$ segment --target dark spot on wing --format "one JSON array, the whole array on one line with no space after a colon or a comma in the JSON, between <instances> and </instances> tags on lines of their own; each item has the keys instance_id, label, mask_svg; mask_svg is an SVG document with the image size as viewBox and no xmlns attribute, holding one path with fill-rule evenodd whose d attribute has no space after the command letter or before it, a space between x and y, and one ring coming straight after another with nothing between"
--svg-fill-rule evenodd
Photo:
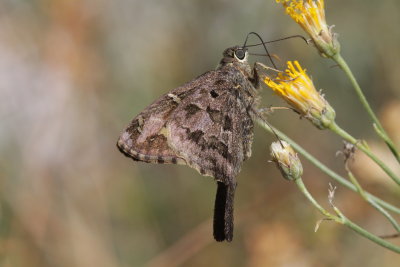
<instances>
[{"instance_id":1,"label":"dark spot on wing","mask_svg":"<svg viewBox=\"0 0 400 267\"><path fill-rule=\"evenodd\" d=\"M233 159L232 155L229 153L229 149L227 145L214 136L210 136L207 140L207 143L203 142L203 144L201 141L200 145L201 145L203 150L205 149L209 149L214 150L224 158L231 162ZM209 159L211 162L210 158Z\"/></svg>"},{"instance_id":2,"label":"dark spot on wing","mask_svg":"<svg viewBox=\"0 0 400 267\"><path fill-rule=\"evenodd\" d=\"M188 138L194 142L198 144L203 136L204 134L201 130L197 130L193 132L189 132L188 134Z\"/></svg>"},{"instance_id":3,"label":"dark spot on wing","mask_svg":"<svg viewBox=\"0 0 400 267\"><path fill-rule=\"evenodd\" d=\"M163 164L165 161L163 157L162 156L158 156L157 161L158 163Z\"/></svg>"},{"instance_id":4,"label":"dark spot on wing","mask_svg":"<svg viewBox=\"0 0 400 267\"><path fill-rule=\"evenodd\" d=\"M226 159L230 156L229 153L228 146L222 142L219 142L215 144L215 148L219 153L220 155Z\"/></svg>"},{"instance_id":5,"label":"dark spot on wing","mask_svg":"<svg viewBox=\"0 0 400 267\"><path fill-rule=\"evenodd\" d=\"M187 113L186 112L186 117L187 119L191 117L197 113L197 112L201 110L197 105L193 104L191 104L187 105L184 109Z\"/></svg>"},{"instance_id":6,"label":"dark spot on wing","mask_svg":"<svg viewBox=\"0 0 400 267\"><path fill-rule=\"evenodd\" d=\"M216 98L220 95L214 90L211 90L210 93L210 95L213 97L211 98Z\"/></svg>"},{"instance_id":7,"label":"dark spot on wing","mask_svg":"<svg viewBox=\"0 0 400 267\"><path fill-rule=\"evenodd\" d=\"M230 117L226 115L224 118L223 129L223 130L227 131L231 131L232 129L232 121Z\"/></svg>"}]
</instances>

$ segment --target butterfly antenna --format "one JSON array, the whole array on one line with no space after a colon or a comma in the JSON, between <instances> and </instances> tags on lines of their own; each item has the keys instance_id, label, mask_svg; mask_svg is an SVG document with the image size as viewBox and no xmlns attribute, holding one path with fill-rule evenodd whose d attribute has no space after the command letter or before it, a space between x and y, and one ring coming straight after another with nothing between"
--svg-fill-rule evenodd
<instances>
[{"instance_id":1,"label":"butterfly antenna","mask_svg":"<svg viewBox=\"0 0 400 267\"><path fill-rule=\"evenodd\" d=\"M286 40L295 38L299 38L303 40L308 44L310 43L310 40L306 39L304 36L300 35L292 35L287 37L274 40L260 43L251 45L245 45L245 47L252 47L259 46L259 45L272 43ZM246 41L247 43L247 39L246 37Z\"/></svg>"},{"instance_id":2,"label":"butterfly antenna","mask_svg":"<svg viewBox=\"0 0 400 267\"><path fill-rule=\"evenodd\" d=\"M264 42L262 38L258 33L254 32L250 32L247 36L245 42L243 46L243 48L247 47L251 47L250 46L246 46L249 36L252 34L258 37L261 41L262 42L258 45L262 45L261 44L263 45L265 50L267 54L267 56L270 60L274 68L277 69L277 68L265 44L267 43L265 42Z\"/></svg>"}]
</instances>

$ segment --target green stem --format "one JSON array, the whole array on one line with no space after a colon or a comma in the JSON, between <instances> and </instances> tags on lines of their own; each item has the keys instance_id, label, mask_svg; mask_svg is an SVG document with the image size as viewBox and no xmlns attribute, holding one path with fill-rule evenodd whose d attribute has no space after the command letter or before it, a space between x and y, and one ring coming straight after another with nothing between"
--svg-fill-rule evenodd
<instances>
[{"instance_id":1,"label":"green stem","mask_svg":"<svg viewBox=\"0 0 400 267\"><path fill-rule=\"evenodd\" d=\"M275 128L272 128L265 120L261 118L256 116L256 120L259 125L264 129L271 133L276 134L280 139L284 140L290 144L296 151L308 160L323 172L342 185L353 191L358 192L355 186L344 178L336 173L310 154L299 145L287 136ZM400 214L400 208L397 207L371 194L366 192L367 197L372 200L378 203L383 207L395 213Z\"/></svg>"},{"instance_id":2,"label":"green stem","mask_svg":"<svg viewBox=\"0 0 400 267\"><path fill-rule=\"evenodd\" d=\"M335 212L337 212L339 216L334 216L336 215L331 214L327 211L314 199L305 186L301 178L294 180L299 189L314 206L324 215L329 219L334 220L334 221L347 226L352 230L356 232L362 236L372 241L377 244L382 246L395 252L400 253L400 247L394 245L390 243L383 239L376 236L354 223L348 219L335 207L334 208Z\"/></svg>"},{"instance_id":3,"label":"green stem","mask_svg":"<svg viewBox=\"0 0 400 267\"><path fill-rule=\"evenodd\" d=\"M345 217L342 217L343 221L343 223L347 226L352 230L372 241L377 244L388 249L400 254L400 247L396 246L377 236L376 236L362 228Z\"/></svg>"},{"instance_id":4,"label":"green stem","mask_svg":"<svg viewBox=\"0 0 400 267\"><path fill-rule=\"evenodd\" d=\"M299 189L314 206L325 216L329 219L337 222L343 224L343 222L339 217L334 215L330 213L321 206L313 197L309 192L305 186L301 178L297 179L296 178L295 182Z\"/></svg>"},{"instance_id":5,"label":"green stem","mask_svg":"<svg viewBox=\"0 0 400 267\"><path fill-rule=\"evenodd\" d=\"M350 181L356 186L357 190L364 200L366 201L372 206L386 217L390 222L396 230L398 232L400 232L400 227L396 220L383 208L377 203L373 200L369 198L368 197L356 178L352 173L346 166L346 170L347 170Z\"/></svg>"},{"instance_id":6,"label":"green stem","mask_svg":"<svg viewBox=\"0 0 400 267\"><path fill-rule=\"evenodd\" d=\"M369 148L357 140L341 128L334 122L329 126L330 131L331 130L340 136L344 139L352 144L362 151L378 165L379 165L384 172L389 176L391 177L393 181L400 185L400 178L397 177L394 172L393 172L377 157L371 152Z\"/></svg>"},{"instance_id":7,"label":"green stem","mask_svg":"<svg viewBox=\"0 0 400 267\"><path fill-rule=\"evenodd\" d=\"M375 131L378 135L389 147L393 154L396 158L399 163L400 161L400 156L393 142L384 131L377 126L378 125L374 123L373 126Z\"/></svg>"},{"instance_id":8,"label":"green stem","mask_svg":"<svg viewBox=\"0 0 400 267\"><path fill-rule=\"evenodd\" d=\"M331 58L342 68L346 75L349 79L356 93L362 104L373 121L376 125L377 129L379 129L378 135L383 139L388 146L391 151L396 158L399 163L400 161L400 155L394 144L384 129L368 102L360 87L351 70L342 56L338 53Z\"/></svg>"}]
</instances>

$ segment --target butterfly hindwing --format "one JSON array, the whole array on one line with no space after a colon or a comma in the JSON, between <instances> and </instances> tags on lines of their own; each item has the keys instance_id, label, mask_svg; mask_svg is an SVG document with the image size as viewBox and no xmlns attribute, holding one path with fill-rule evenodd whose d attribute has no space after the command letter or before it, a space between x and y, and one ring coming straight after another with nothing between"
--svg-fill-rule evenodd
<instances>
[{"instance_id":1,"label":"butterfly hindwing","mask_svg":"<svg viewBox=\"0 0 400 267\"><path fill-rule=\"evenodd\" d=\"M169 135L165 126L170 119L171 115L180 103L181 100L184 99L194 91L197 85L196 80L201 79L209 73L205 73L192 81L185 84L160 97L134 118L128 126L123 132L119 138L117 145L120 151L127 156L132 158L137 161L141 161L151 163L162 163L185 164L185 161L174 151L169 146L167 138Z\"/></svg>"}]
</instances>

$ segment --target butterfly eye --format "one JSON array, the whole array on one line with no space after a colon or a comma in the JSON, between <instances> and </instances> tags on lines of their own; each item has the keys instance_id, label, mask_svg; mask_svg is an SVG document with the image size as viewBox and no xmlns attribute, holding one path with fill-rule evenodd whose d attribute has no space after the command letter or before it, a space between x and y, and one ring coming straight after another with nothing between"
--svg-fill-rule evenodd
<instances>
[{"instance_id":1,"label":"butterfly eye","mask_svg":"<svg viewBox=\"0 0 400 267\"><path fill-rule=\"evenodd\" d=\"M245 51L242 49L237 50L235 51L235 55L239 60L243 60L245 57Z\"/></svg>"}]
</instances>

